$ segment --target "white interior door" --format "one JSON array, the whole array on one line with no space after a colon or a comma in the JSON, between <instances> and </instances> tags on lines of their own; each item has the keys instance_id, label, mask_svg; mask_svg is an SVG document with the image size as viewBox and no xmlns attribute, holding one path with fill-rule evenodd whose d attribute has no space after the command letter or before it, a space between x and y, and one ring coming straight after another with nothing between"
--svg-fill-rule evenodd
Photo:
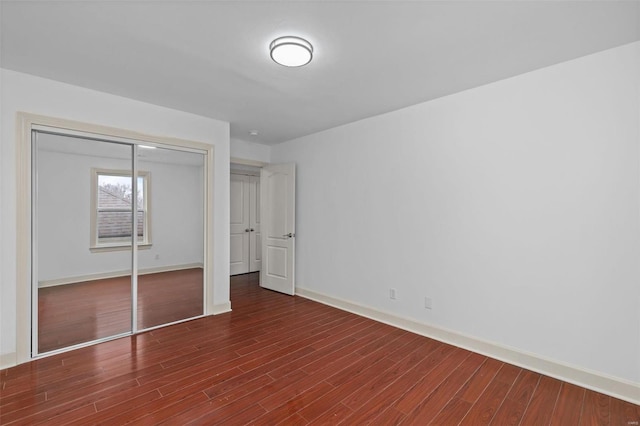
<instances>
[{"instance_id":1,"label":"white interior door","mask_svg":"<svg viewBox=\"0 0 640 426\"><path fill-rule=\"evenodd\" d=\"M251 176L249 186L250 202L249 200L250 218L250 247L249 272L261 271L262 258L261 254L262 250L261 243L261 231L260 208L260 178L257 176Z\"/></svg>"},{"instance_id":2,"label":"white interior door","mask_svg":"<svg viewBox=\"0 0 640 426\"><path fill-rule=\"evenodd\" d=\"M260 189L261 195L262 245L262 252L263 262L260 277L260 285L265 288L292 295L295 291L294 269L295 251L295 164L268 165L261 169Z\"/></svg>"},{"instance_id":3,"label":"white interior door","mask_svg":"<svg viewBox=\"0 0 640 426\"><path fill-rule=\"evenodd\" d=\"M250 223L249 212L250 194L248 182L250 176L231 174L230 179L230 274L235 275L249 272L250 262Z\"/></svg>"}]
</instances>

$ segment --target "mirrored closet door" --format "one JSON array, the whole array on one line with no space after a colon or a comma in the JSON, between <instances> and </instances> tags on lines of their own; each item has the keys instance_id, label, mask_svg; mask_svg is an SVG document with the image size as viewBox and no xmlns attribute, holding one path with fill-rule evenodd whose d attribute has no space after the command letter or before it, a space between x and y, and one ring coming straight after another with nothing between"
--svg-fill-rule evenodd
<instances>
[{"instance_id":1,"label":"mirrored closet door","mask_svg":"<svg viewBox=\"0 0 640 426\"><path fill-rule=\"evenodd\" d=\"M196 152L188 152L162 148L143 147L138 148L138 168L151 176L149 195L153 209L150 224L153 231L148 242L149 248L140 247L138 255L137 329L144 329L197 316L203 314L204 252L204 155Z\"/></svg>"},{"instance_id":2,"label":"mirrored closet door","mask_svg":"<svg viewBox=\"0 0 640 426\"><path fill-rule=\"evenodd\" d=\"M116 140L105 140L46 130L32 131L32 291L33 297L32 356L88 344L203 315L204 272L205 164L206 155L196 150L180 150Z\"/></svg>"}]
</instances>

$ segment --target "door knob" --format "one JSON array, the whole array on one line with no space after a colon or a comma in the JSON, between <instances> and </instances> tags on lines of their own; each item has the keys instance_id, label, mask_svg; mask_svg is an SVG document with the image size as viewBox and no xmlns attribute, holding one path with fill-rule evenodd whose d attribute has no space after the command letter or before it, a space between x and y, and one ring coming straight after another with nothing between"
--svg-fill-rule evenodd
<instances>
[{"instance_id":1,"label":"door knob","mask_svg":"<svg viewBox=\"0 0 640 426\"><path fill-rule=\"evenodd\" d=\"M250 232L250 229L248 228L244 230L246 231L244 232Z\"/></svg>"},{"instance_id":2,"label":"door knob","mask_svg":"<svg viewBox=\"0 0 640 426\"><path fill-rule=\"evenodd\" d=\"M291 238L295 236L295 234L293 233L287 233L289 234L284 234L283 237L286 237Z\"/></svg>"},{"instance_id":3,"label":"door knob","mask_svg":"<svg viewBox=\"0 0 640 426\"><path fill-rule=\"evenodd\" d=\"M250 232L254 232L254 229L252 228L251 227Z\"/></svg>"}]
</instances>

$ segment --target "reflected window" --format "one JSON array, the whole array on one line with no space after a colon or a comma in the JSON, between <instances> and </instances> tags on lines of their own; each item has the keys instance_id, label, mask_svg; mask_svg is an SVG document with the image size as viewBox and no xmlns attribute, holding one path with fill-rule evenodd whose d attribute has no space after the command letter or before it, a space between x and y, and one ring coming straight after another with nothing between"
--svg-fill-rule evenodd
<instances>
[{"instance_id":1,"label":"reflected window","mask_svg":"<svg viewBox=\"0 0 640 426\"><path fill-rule=\"evenodd\" d=\"M132 213L133 207L137 212L137 224L136 235L139 246L147 246L151 245L149 199L150 177L149 172L139 171L137 181L137 194L133 195L133 187L131 174L127 171L115 170L93 169L92 200L92 232L91 249L110 249L127 248L131 247L132 230L133 226Z\"/></svg>"}]
</instances>

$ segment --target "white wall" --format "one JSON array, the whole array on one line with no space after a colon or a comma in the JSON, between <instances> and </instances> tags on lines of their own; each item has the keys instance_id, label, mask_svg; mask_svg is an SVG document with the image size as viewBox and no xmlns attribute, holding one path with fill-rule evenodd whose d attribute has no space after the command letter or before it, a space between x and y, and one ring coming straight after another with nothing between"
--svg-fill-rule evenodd
<instances>
[{"instance_id":1,"label":"white wall","mask_svg":"<svg viewBox=\"0 0 640 426\"><path fill-rule=\"evenodd\" d=\"M271 155L272 162L297 162L297 249L296 280L299 287L549 358L559 362L638 383L640 379L640 245L639 122L640 43L635 43L274 146ZM423 308L425 295L433 299L433 310ZM397 301L388 299L391 287L397 289Z\"/></svg>"},{"instance_id":2,"label":"white wall","mask_svg":"<svg viewBox=\"0 0 640 426\"><path fill-rule=\"evenodd\" d=\"M2 69L2 49L0 48L0 322L0 369L13 362L12 356L6 354L11 353L3 343L6 335L8 340L12 337L7 335L11 329L15 329L15 324L7 323L4 315L5 307L9 303L5 301L12 296L15 298L15 292L11 291L5 287L3 277L5 274L4 270L6 266L3 260L5 257L5 237L4 233L5 225L5 221L4 212L6 203L4 199L4 167L6 152L4 145L1 141L2 128L5 126L2 123L3 110L4 84L1 71ZM2 5L0 2L0 21L2 17ZM2 31L0 31L0 46L2 45Z\"/></svg>"},{"instance_id":3,"label":"white wall","mask_svg":"<svg viewBox=\"0 0 640 426\"><path fill-rule=\"evenodd\" d=\"M87 275L105 274L129 270L131 266L131 250L99 252L90 252L91 182L92 167L127 171L130 166L130 159L105 158L44 150L38 152L38 282L70 279ZM151 248L139 250L138 262L140 270L203 263L204 236L203 211L203 166L143 161L139 159L138 164L139 170L149 172L150 188L150 224L152 243ZM45 146L56 143L50 135L42 134L37 140ZM86 144L92 141L80 141Z\"/></svg>"},{"instance_id":4,"label":"white wall","mask_svg":"<svg viewBox=\"0 0 640 426\"><path fill-rule=\"evenodd\" d=\"M251 160L266 163L270 163L270 146L256 143L249 142L237 139L231 139L230 146L230 156L233 158L237 158L245 160Z\"/></svg>"},{"instance_id":5,"label":"white wall","mask_svg":"<svg viewBox=\"0 0 640 426\"><path fill-rule=\"evenodd\" d=\"M229 124L224 122L57 82L7 70L1 70L2 99L1 134L1 193L2 204L1 245L2 251L0 285L2 293L0 320L0 354L5 361L16 349L16 288L29 283L16 283L16 112L21 111L125 129L153 135L172 137L215 145L214 204L213 214L214 254L214 264L213 303L217 305L229 302L229 160Z\"/></svg>"}]
</instances>

